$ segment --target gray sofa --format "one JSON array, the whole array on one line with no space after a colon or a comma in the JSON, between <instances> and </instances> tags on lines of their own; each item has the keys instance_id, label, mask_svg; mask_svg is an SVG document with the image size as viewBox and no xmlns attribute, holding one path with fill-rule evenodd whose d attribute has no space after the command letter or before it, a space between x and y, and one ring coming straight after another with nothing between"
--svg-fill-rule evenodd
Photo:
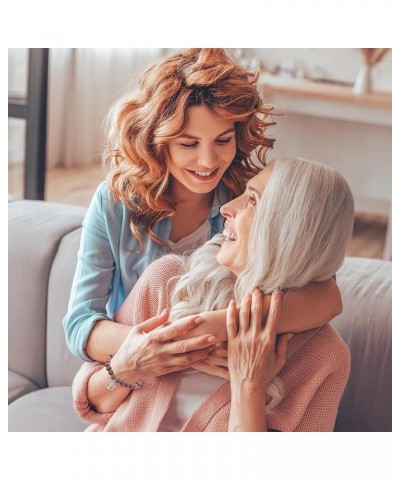
<instances>
[{"instance_id":1,"label":"gray sofa","mask_svg":"<svg viewBox=\"0 0 400 480\"><path fill-rule=\"evenodd\" d=\"M70 354L64 340L62 319L66 312L75 265L81 230L81 223L85 212L83 208L45 202L10 199L9 208L9 431L83 431L87 424L75 415L72 406L71 383L81 361ZM343 313L332 322L349 346L352 354L352 366L350 378L341 402L335 431L392 431L391 418L391 263L386 261L348 257L337 275L337 281L341 289L344 305Z\"/></svg>"}]
</instances>

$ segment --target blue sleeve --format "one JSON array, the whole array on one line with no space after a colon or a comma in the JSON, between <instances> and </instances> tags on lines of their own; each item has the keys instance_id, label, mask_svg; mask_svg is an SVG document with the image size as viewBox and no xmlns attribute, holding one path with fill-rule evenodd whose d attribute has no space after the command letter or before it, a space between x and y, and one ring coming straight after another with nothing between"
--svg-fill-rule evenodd
<instances>
[{"instance_id":1,"label":"blue sleeve","mask_svg":"<svg viewBox=\"0 0 400 480\"><path fill-rule=\"evenodd\" d=\"M78 256L77 265L72 286L68 312L63 321L67 344L71 352L85 361L93 361L85 353L86 344L95 322L101 319L108 319L106 306L110 297L115 264L103 208L105 203L102 194L102 185L100 185L93 198L83 222L83 227Z\"/></svg>"}]
</instances>

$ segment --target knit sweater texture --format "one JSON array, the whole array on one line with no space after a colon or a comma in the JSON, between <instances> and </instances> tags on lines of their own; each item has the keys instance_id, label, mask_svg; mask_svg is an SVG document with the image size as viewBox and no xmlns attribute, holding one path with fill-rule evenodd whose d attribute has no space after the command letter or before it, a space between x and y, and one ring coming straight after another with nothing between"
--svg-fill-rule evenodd
<instances>
[{"instance_id":1,"label":"knit sweater texture","mask_svg":"<svg viewBox=\"0 0 400 480\"><path fill-rule=\"evenodd\" d=\"M333 431L339 403L349 376L350 366L350 354L347 346L338 334L329 324L322 327L295 334L289 342L285 366L278 374L284 385L284 397L274 409L266 414L267 429L282 431ZM181 371L145 380L141 388L131 392L115 412L105 413L97 413L90 405L87 396L87 388L90 377L98 370L105 367L102 363L88 362L82 365L73 382L73 400L74 408L78 415L92 423L86 430L91 431L157 431L182 377ZM171 292L176 281L170 279L182 273L180 264L170 257L162 257L151 264L140 278L114 318L119 323L136 325L158 314L168 305ZM219 432L228 430L230 407L230 383L227 382L214 391L197 409L180 430L198 432L203 431Z\"/></svg>"}]
</instances>

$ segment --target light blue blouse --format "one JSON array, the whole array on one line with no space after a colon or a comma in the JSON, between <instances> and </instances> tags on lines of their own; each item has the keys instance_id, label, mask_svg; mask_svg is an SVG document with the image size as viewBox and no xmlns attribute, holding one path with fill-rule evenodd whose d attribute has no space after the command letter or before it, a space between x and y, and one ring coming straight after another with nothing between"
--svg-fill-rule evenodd
<instances>
[{"instance_id":1,"label":"light blue blouse","mask_svg":"<svg viewBox=\"0 0 400 480\"><path fill-rule=\"evenodd\" d=\"M130 230L128 209L120 202L115 201L109 193L107 184L103 181L96 190L84 219L77 264L71 291L68 312L63 321L68 346L72 353L87 361L92 361L85 353L87 340L96 321L102 319L111 319L148 265L166 253L166 247L160 245L148 238L143 229L141 231L144 243L144 252L139 254L140 244ZM210 225L210 238L217 233L222 232L224 219L219 212L220 207L228 201L228 190L224 185L220 184L208 217ZM168 218L157 223L153 229L154 233L165 242L169 239L172 219Z\"/></svg>"}]
</instances>

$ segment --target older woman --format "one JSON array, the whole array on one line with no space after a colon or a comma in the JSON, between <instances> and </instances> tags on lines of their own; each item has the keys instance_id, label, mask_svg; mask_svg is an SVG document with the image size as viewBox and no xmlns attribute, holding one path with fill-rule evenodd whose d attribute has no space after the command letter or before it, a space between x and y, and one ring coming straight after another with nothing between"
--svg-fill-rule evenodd
<instances>
[{"instance_id":1,"label":"older woman","mask_svg":"<svg viewBox=\"0 0 400 480\"><path fill-rule=\"evenodd\" d=\"M126 431L328 431L333 429L339 402L349 375L349 353L345 344L330 326L312 329L303 333L277 335L286 296L311 283L330 279L341 265L352 231L354 207L349 187L341 175L324 165L297 158L278 158L248 182L244 194L222 207L221 212L226 219L224 235L215 237L185 260L179 257L167 256L153 263L141 278L118 313L116 320L126 324L132 323L133 311L136 324L115 356L104 364L85 363L77 374L74 384L74 406L79 415L94 423L88 430ZM201 369L178 372L167 361L163 374L154 375L148 351L154 343L165 345L165 359L171 359L171 338L180 338L174 344L177 363L187 361L186 350L199 359L192 366ZM220 358L220 371L227 365L229 375L203 373L209 355ZM224 329L218 319L213 323L213 313L196 316L197 311L219 311L229 305ZM145 339L136 350L135 365L127 361L126 346L141 337ZM147 320L169 305L171 325L159 327L158 317ZM214 344L226 340L228 344L228 359ZM267 318L262 297L273 293Z\"/></svg>"}]
</instances>

